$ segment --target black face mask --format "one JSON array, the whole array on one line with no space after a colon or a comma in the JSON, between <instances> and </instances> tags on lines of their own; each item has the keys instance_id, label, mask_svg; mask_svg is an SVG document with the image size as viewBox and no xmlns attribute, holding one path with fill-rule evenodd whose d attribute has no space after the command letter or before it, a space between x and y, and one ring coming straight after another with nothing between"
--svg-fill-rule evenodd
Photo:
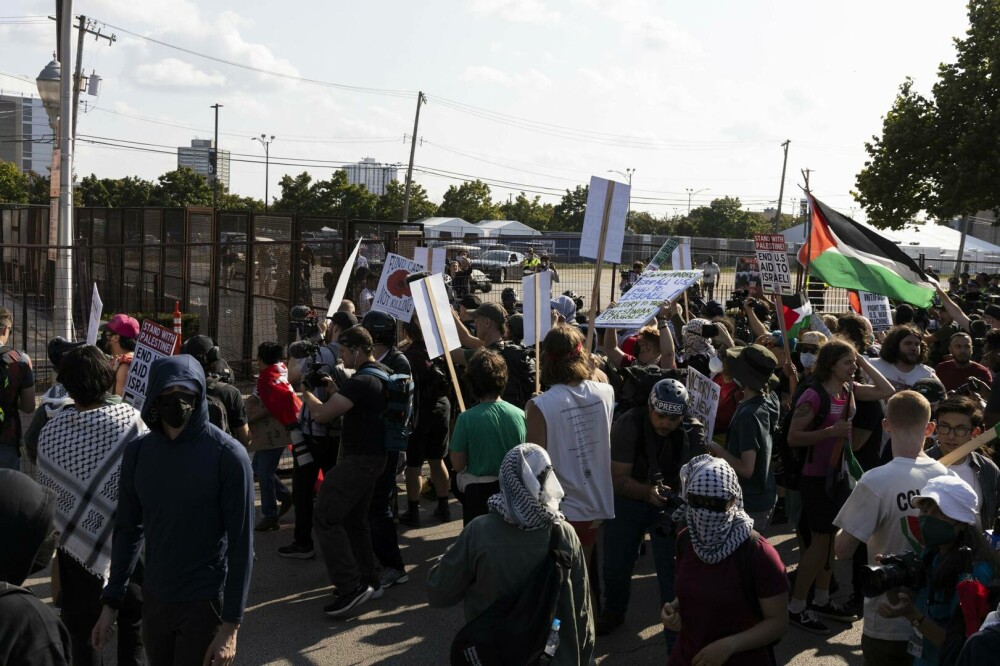
<instances>
[{"instance_id":1,"label":"black face mask","mask_svg":"<svg viewBox=\"0 0 1000 666\"><path fill-rule=\"evenodd\" d=\"M110 342L107 335L103 334L99 338L96 345L103 353L110 356L111 355Z\"/></svg>"},{"instance_id":2,"label":"black face mask","mask_svg":"<svg viewBox=\"0 0 1000 666\"><path fill-rule=\"evenodd\" d=\"M156 402L156 407L162 421L173 428L179 428L183 427L193 413L195 397L190 394L178 392L159 396Z\"/></svg>"}]
</instances>

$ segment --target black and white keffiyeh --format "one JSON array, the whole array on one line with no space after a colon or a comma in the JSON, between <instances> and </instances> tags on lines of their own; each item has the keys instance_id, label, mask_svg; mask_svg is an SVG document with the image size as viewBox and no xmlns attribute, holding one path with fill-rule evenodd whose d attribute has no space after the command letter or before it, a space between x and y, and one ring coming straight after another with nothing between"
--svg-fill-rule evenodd
<instances>
[{"instance_id":1,"label":"black and white keffiyeh","mask_svg":"<svg viewBox=\"0 0 1000 666\"><path fill-rule=\"evenodd\" d=\"M712 323L708 320L700 318L696 318L691 320L682 327L682 333L683 353L685 358L691 358L695 356L702 355L706 356L710 358L716 356L716 350L709 340L702 336L702 331L703 327Z\"/></svg>"},{"instance_id":2,"label":"black and white keffiyeh","mask_svg":"<svg viewBox=\"0 0 1000 666\"><path fill-rule=\"evenodd\" d=\"M110 572L111 538L118 499L121 460L126 444L148 431L138 411L125 402L84 411L68 408L59 411L43 428L39 437L37 475L40 484L54 491L56 498L55 526L60 533L58 545L92 573L106 581Z\"/></svg>"},{"instance_id":3,"label":"black and white keffiyeh","mask_svg":"<svg viewBox=\"0 0 1000 666\"><path fill-rule=\"evenodd\" d=\"M548 453L536 444L522 444L508 451L501 464L499 474L500 493L492 495L488 501L489 509L499 514L506 521L524 530L535 530L549 527L552 523L566 520L559 508L565 493L552 468Z\"/></svg>"},{"instance_id":4,"label":"black and white keffiyeh","mask_svg":"<svg viewBox=\"0 0 1000 666\"><path fill-rule=\"evenodd\" d=\"M693 459L681 468L682 498L687 503L689 495L727 500L736 497L736 502L724 512L703 508L695 508L688 504L683 508L693 549L702 561L712 564L718 563L733 553L751 534L753 521L744 510L742 492L735 472L731 466L723 460L704 454Z\"/></svg>"}]
</instances>

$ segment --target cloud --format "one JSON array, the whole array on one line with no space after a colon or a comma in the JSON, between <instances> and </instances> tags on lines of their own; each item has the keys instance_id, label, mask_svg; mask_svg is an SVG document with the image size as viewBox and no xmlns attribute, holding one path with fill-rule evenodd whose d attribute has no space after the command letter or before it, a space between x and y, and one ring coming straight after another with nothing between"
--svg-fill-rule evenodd
<instances>
[{"instance_id":1,"label":"cloud","mask_svg":"<svg viewBox=\"0 0 1000 666\"><path fill-rule=\"evenodd\" d=\"M539 24L546 24L558 21L562 15L558 10L549 8L543 0L472 0L470 12L483 16L497 16L513 22Z\"/></svg>"},{"instance_id":2,"label":"cloud","mask_svg":"<svg viewBox=\"0 0 1000 666\"><path fill-rule=\"evenodd\" d=\"M141 64L136 68L133 80L139 86L161 88L197 88L220 87L227 83L224 75L216 71L208 72L198 69L190 63L173 58L167 58L157 62Z\"/></svg>"},{"instance_id":3,"label":"cloud","mask_svg":"<svg viewBox=\"0 0 1000 666\"><path fill-rule=\"evenodd\" d=\"M466 66L462 76L462 80L475 83L500 86L506 88L527 88L537 90L552 88L552 80L542 72L533 68L523 73L510 74L489 66L480 65L478 66Z\"/></svg>"}]
</instances>

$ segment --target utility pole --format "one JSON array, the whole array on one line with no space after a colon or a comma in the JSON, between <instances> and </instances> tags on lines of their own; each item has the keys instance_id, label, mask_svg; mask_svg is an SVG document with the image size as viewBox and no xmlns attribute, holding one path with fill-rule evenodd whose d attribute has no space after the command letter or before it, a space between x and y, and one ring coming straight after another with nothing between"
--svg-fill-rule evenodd
<instances>
[{"instance_id":1,"label":"utility pole","mask_svg":"<svg viewBox=\"0 0 1000 666\"><path fill-rule=\"evenodd\" d=\"M777 209L775 217L774 228L775 233L780 233L780 220L781 210L787 163L788 148L791 140L787 140L781 144L784 150L784 157Z\"/></svg>"},{"instance_id":2,"label":"utility pole","mask_svg":"<svg viewBox=\"0 0 1000 666\"><path fill-rule=\"evenodd\" d=\"M72 173L73 157L72 128L75 122L76 108L72 104L73 99L69 66L71 55L72 11L72 0L61 0L57 6L58 48L61 71L60 84L60 114L58 143L60 159L60 170L57 237L58 245L55 270L55 333L68 339L74 339L72 298L73 290L73 258L72 247L74 238L73 223L73 178Z\"/></svg>"},{"instance_id":3,"label":"utility pole","mask_svg":"<svg viewBox=\"0 0 1000 666\"><path fill-rule=\"evenodd\" d=\"M214 135L213 146L209 158L209 164L213 177L213 209L217 209L218 205L218 181L219 177L218 170L218 160L219 148L218 144L219 124L219 110L223 105L217 103L209 107L214 109Z\"/></svg>"},{"instance_id":4,"label":"utility pole","mask_svg":"<svg viewBox=\"0 0 1000 666\"><path fill-rule=\"evenodd\" d=\"M412 182L412 173L415 156L415 152L421 105L427 103L427 97L419 90L418 94L413 133L411 137L411 149L406 179L404 199L404 206L402 216L402 222L406 223L408 220L410 201Z\"/></svg>"},{"instance_id":5,"label":"utility pole","mask_svg":"<svg viewBox=\"0 0 1000 666\"><path fill-rule=\"evenodd\" d=\"M262 133L259 137L252 137L252 139L261 143L265 151L265 212L267 212L269 207L269 189L269 147L275 138L273 134L268 138L267 134Z\"/></svg>"},{"instance_id":6,"label":"utility pole","mask_svg":"<svg viewBox=\"0 0 1000 666\"><path fill-rule=\"evenodd\" d=\"M88 33L94 35L95 39L106 39L112 45L116 40L116 35L103 35L100 29L95 31L90 28L91 22L83 15L79 15L78 20L78 38L74 78L73 83L73 97L72 104L73 108L72 127L72 147L75 155L75 146L79 105L79 98L82 85L82 61L84 38Z\"/></svg>"}]
</instances>

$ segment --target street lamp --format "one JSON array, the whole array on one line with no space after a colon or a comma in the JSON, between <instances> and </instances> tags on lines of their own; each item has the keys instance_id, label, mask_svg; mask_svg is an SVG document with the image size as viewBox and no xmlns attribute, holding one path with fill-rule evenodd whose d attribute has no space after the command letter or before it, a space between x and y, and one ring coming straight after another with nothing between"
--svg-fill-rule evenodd
<instances>
[{"instance_id":1,"label":"street lamp","mask_svg":"<svg viewBox=\"0 0 1000 666\"><path fill-rule=\"evenodd\" d=\"M632 177L636 170L635 168L627 168L624 172L620 170L610 169L606 171L609 173L613 173L621 175L627 179L630 188L629 197L628 210L626 220L628 219L628 214L630 214L630 207L631 193Z\"/></svg>"},{"instance_id":2,"label":"street lamp","mask_svg":"<svg viewBox=\"0 0 1000 666\"><path fill-rule=\"evenodd\" d=\"M702 192L709 190L711 188L704 188L696 191L689 188L685 188L688 195L688 209L687 213L690 217L691 205L691 201L694 196Z\"/></svg>"},{"instance_id":3,"label":"street lamp","mask_svg":"<svg viewBox=\"0 0 1000 666\"><path fill-rule=\"evenodd\" d=\"M48 115L49 125L53 132L56 133L59 116L61 71L60 63L53 58L37 77L36 84L42 103Z\"/></svg>"},{"instance_id":4,"label":"street lamp","mask_svg":"<svg viewBox=\"0 0 1000 666\"><path fill-rule=\"evenodd\" d=\"M269 176L269 147L275 138L274 134L269 137L263 133L258 137L252 137L252 140L258 141L264 147L265 153L265 212L268 212L269 200L268 196Z\"/></svg>"}]
</instances>

